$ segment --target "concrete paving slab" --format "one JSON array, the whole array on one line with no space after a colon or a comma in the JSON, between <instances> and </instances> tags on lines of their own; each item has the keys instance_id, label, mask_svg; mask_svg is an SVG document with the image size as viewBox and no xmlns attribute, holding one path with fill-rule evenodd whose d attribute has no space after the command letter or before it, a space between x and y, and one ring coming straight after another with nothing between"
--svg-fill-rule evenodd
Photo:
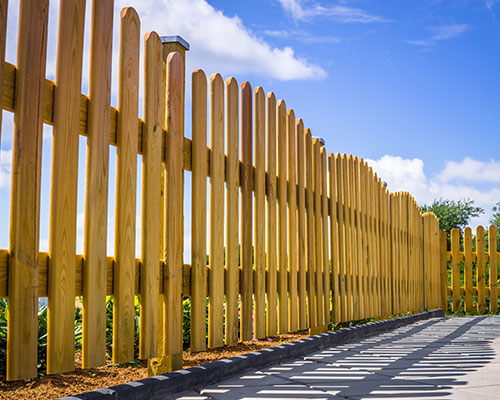
<instances>
[{"instance_id":1,"label":"concrete paving slab","mask_svg":"<svg viewBox=\"0 0 500 400\"><path fill-rule=\"evenodd\" d=\"M276 365L229 379L200 390L198 394L215 400L238 399L318 399L322 398L367 399L439 399L476 400L500 399L500 316L436 318L417 323L350 344L332 347L315 352L291 362Z\"/></svg>"}]
</instances>

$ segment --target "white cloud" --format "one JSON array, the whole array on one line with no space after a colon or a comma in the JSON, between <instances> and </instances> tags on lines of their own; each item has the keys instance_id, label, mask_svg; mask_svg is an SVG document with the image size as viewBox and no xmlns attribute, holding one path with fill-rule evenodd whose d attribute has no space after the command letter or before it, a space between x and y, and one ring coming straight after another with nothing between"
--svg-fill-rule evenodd
<instances>
[{"instance_id":1,"label":"white cloud","mask_svg":"<svg viewBox=\"0 0 500 400\"><path fill-rule=\"evenodd\" d=\"M0 189L5 188L9 186L11 182L11 174L12 154L12 150L0 150Z\"/></svg>"},{"instance_id":2,"label":"white cloud","mask_svg":"<svg viewBox=\"0 0 500 400\"><path fill-rule=\"evenodd\" d=\"M456 37L462 34L468 30L470 26L466 24L450 24L434 27L428 29L432 32L432 36L428 39L424 40L408 40L404 41L405 43L423 47L429 47L435 45L440 41L451 39Z\"/></svg>"},{"instance_id":3,"label":"white cloud","mask_svg":"<svg viewBox=\"0 0 500 400\"><path fill-rule=\"evenodd\" d=\"M267 36L275 38L284 39L294 39L292 40L308 44L317 44L330 43L337 44L341 42L340 38L333 36L318 35L314 35L306 31L302 30L266 30L261 33Z\"/></svg>"},{"instance_id":4,"label":"white cloud","mask_svg":"<svg viewBox=\"0 0 500 400\"><path fill-rule=\"evenodd\" d=\"M462 180L471 182L492 183L500 183L500 161L490 160L486 162L475 160L469 157L465 157L461 162L447 161L445 167L439 175L440 180L447 182L455 180Z\"/></svg>"},{"instance_id":5,"label":"white cloud","mask_svg":"<svg viewBox=\"0 0 500 400\"><path fill-rule=\"evenodd\" d=\"M337 22L344 23L361 23L388 22L390 21L377 15L372 15L360 9L337 4L338 5L323 6L319 4L300 0L278 0L284 10L290 14L296 20L306 20L315 17L326 17L332 19Z\"/></svg>"},{"instance_id":6,"label":"white cloud","mask_svg":"<svg viewBox=\"0 0 500 400\"><path fill-rule=\"evenodd\" d=\"M119 0L116 7L132 6L136 9L141 19L141 28L143 32L155 30L161 35L180 35L190 43L191 49L188 54L188 70L196 68L202 68L209 72L219 72L223 74L248 74L265 76L281 80L287 80L320 79L326 76L325 71L320 67L297 56L292 48L287 46L282 48L273 47L258 37L246 27L238 16L229 17L213 7L205 0L187 0L183 1L167 0ZM115 21L115 30L118 29L119 21Z\"/></svg>"},{"instance_id":7,"label":"white cloud","mask_svg":"<svg viewBox=\"0 0 500 400\"><path fill-rule=\"evenodd\" d=\"M429 204L435 199L442 198L456 200L467 198L474 200L475 204L485 209L485 214L471 221L471 226L483 225L488 226L492 208L500 199L500 179L498 178L500 162L492 160L486 163L468 158L459 163L448 161L442 171L428 178L424 171L424 162L420 159L405 159L398 156L385 155L377 160L366 160L382 180L386 181L390 192L407 191L414 197L418 204ZM467 172L469 167L478 173L482 174L486 178L482 179ZM456 178L466 182L455 183Z\"/></svg>"}]
</instances>

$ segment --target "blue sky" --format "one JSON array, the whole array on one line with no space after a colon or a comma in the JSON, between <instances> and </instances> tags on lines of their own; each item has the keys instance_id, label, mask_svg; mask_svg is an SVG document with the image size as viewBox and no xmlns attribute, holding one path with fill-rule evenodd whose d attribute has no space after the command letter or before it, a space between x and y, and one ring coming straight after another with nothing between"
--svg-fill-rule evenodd
<instances>
[{"instance_id":1,"label":"blue sky","mask_svg":"<svg viewBox=\"0 0 500 400\"><path fill-rule=\"evenodd\" d=\"M500 200L500 74L500 0L386 0L382 1L352 0L265 0L243 1L211 0L115 0L113 91L112 101L116 106L119 16L119 8L133 5L141 17L143 33L154 29L161 35L181 34L189 43L187 92L189 100L189 71L202 67L208 75L219 71L224 77L235 76L240 83L245 79L284 100L316 135L325 138L329 152L352 153L368 160L392 191L405 190L413 194L420 204L430 202L435 198L470 198L486 209L486 214L472 223L486 225L493 205ZM8 227L10 152L12 145L12 117L4 111L0 160L0 226ZM51 128L47 128L43 147L41 250L45 250L48 242L48 215L50 168ZM55 68L58 4L55 0L50 8L47 77L53 79ZM6 60L15 63L18 2L10 1ZM88 0L82 91L87 93L90 20L90 0ZM82 243L83 197L84 179L81 173L79 189L79 249ZM8 228L0 229L0 248L8 248ZM80 146L80 169L84 170L85 142L82 138ZM114 158L111 151L110 193L114 186ZM189 226L189 202L187 198L185 214ZM113 218L110 214L109 231L112 240ZM188 137L190 114L189 107L186 113Z\"/></svg>"}]
</instances>

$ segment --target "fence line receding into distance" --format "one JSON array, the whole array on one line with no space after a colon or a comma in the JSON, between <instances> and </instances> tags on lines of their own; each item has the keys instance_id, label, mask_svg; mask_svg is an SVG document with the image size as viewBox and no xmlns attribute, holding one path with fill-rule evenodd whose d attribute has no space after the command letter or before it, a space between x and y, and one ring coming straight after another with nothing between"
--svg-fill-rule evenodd
<instances>
[{"instance_id":1,"label":"fence line receding into distance","mask_svg":"<svg viewBox=\"0 0 500 400\"><path fill-rule=\"evenodd\" d=\"M48 0L28 0L20 2L17 66L4 62L7 1L0 2L0 54L3 64L0 74L3 109L14 113L10 230L9 250L0 250L0 297L8 297L7 380L30 378L37 375L37 306L39 297L48 297L47 373L54 374L75 369L75 298L83 303L83 368L95 367L106 363L106 296L113 296L113 363L132 362L136 350L134 337L135 301L140 298L139 358L151 360L156 372L182 367L183 335L183 298L191 297L191 351L198 351L250 339L307 329L312 333L325 331L331 323L387 316L445 306L442 246L437 218L429 213L422 215L414 199L407 193L391 193L362 158L330 153L295 114L273 94L216 74L208 79L200 69L192 73L192 116L185 116L185 50L180 43L163 43L154 31L144 36L144 87L139 89L140 21L135 9L125 7L120 16L118 108L110 107L111 85L113 0L93 0L89 96L81 93L85 0L62 1L60 7L55 83L45 79ZM39 252L42 124L53 124L50 205L49 253ZM76 236L79 134L87 137L84 239L84 254L76 254ZM116 206L108 208L109 146L116 146ZM185 213L191 213L191 266L183 263ZM115 227L114 257L106 256L108 214L114 213ZM192 209L184 209L184 178L191 172ZM142 154L142 188L137 189L137 156ZM184 118L192 118L191 140L184 136ZM137 212L141 215L141 237L135 237ZM141 241L141 258L135 259L135 241ZM140 95L144 106L143 119L138 119ZM136 195L139 191L143 210L136 210ZM487 293L482 283L477 287L480 298Z\"/></svg>"}]
</instances>

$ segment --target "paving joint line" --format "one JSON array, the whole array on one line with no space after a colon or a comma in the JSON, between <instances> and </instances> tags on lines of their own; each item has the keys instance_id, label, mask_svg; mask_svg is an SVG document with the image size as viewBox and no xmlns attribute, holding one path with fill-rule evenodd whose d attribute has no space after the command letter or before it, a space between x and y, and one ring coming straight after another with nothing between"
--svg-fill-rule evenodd
<instances>
[{"instance_id":1,"label":"paving joint line","mask_svg":"<svg viewBox=\"0 0 500 400\"><path fill-rule=\"evenodd\" d=\"M204 387L252 370L264 368L273 364L281 363L302 357L306 355L332 347L354 342L406 326L416 322L444 316L442 308L413 315L361 325L357 325L349 328L320 334L263 350L217 361L207 364L152 377L111 387L66 397L65 400L159 400L171 395Z\"/></svg>"}]
</instances>

